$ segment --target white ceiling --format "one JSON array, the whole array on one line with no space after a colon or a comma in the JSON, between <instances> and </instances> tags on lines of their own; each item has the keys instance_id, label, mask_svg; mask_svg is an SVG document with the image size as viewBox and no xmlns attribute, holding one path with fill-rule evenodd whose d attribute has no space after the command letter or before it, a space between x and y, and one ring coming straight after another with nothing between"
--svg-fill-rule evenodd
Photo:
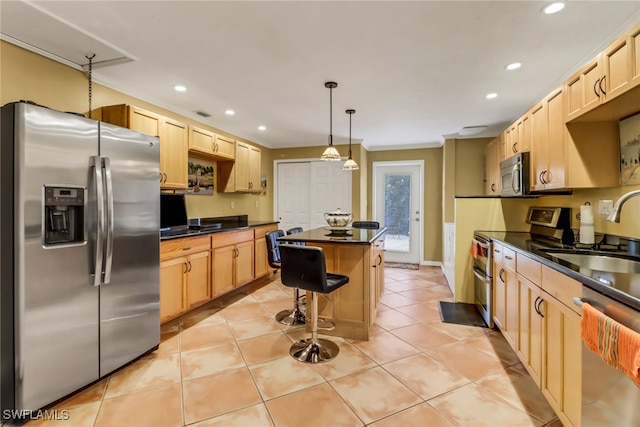
<instances>
[{"instance_id":1,"label":"white ceiling","mask_svg":"<svg viewBox=\"0 0 640 427\"><path fill-rule=\"evenodd\" d=\"M88 62L84 56L95 53L94 81L271 148L324 145L329 133L329 91L323 83L336 80L338 87L333 90L333 135L337 145L349 140L347 108L354 108L352 138L369 149L418 148L441 144L445 137L455 137L463 127L486 125L487 129L476 136L494 136L640 18L640 1L569 1L563 11L551 16L541 12L547 1L91 1L22 1L0 0L2 38L79 68ZM509 72L503 67L514 61L522 62L522 68ZM187 87L187 91L179 94L173 88L177 83ZM199 110L212 114L207 120L194 113ZM493 100L484 99L490 91L499 95ZM235 116L225 116L225 109L236 110ZM268 128L259 132L259 124Z\"/></svg>"}]
</instances>

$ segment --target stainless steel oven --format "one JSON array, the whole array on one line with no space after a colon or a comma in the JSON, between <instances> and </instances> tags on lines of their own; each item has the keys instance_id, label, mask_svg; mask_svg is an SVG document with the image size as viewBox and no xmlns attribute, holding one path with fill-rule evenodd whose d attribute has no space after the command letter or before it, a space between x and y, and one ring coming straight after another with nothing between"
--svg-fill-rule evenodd
<instances>
[{"instance_id":1,"label":"stainless steel oven","mask_svg":"<svg viewBox=\"0 0 640 427\"><path fill-rule=\"evenodd\" d=\"M493 327L493 321L491 313L492 295L492 258L491 241L478 233L474 233L471 250L473 261L474 287L475 303L481 315L485 322L489 327Z\"/></svg>"}]
</instances>

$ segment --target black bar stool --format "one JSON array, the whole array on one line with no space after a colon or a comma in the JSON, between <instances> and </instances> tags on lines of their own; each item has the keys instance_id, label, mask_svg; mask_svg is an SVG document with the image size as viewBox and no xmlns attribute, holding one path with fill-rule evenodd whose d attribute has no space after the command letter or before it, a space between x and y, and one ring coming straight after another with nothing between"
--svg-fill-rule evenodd
<instances>
[{"instance_id":1,"label":"black bar stool","mask_svg":"<svg viewBox=\"0 0 640 427\"><path fill-rule=\"evenodd\" d=\"M281 264L282 264L281 275L282 282L285 286L307 290L311 292L311 337L297 342L291 346L290 353L296 360L307 363L321 363L331 360L336 357L339 352L339 347L332 341L318 338L318 293L327 294L333 292L349 282L349 276L327 273L325 255L323 249L318 247L281 244L280 248Z\"/></svg>"},{"instance_id":2,"label":"black bar stool","mask_svg":"<svg viewBox=\"0 0 640 427\"><path fill-rule=\"evenodd\" d=\"M306 325L306 315L300 310L299 295L297 288L294 292L294 308L290 310L282 310L276 314L275 318L279 323L291 326ZM284 230L275 230L267 232L265 236L267 244L267 250L269 266L275 269L280 269L281 267L280 243L278 238L284 236Z\"/></svg>"}]
</instances>

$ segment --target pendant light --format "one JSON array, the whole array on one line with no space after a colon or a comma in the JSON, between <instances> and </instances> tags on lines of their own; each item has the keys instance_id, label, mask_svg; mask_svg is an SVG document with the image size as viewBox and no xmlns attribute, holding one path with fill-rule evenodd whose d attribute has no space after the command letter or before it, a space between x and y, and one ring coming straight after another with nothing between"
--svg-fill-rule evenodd
<instances>
[{"instance_id":1,"label":"pendant light","mask_svg":"<svg viewBox=\"0 0 640 427\"><path fill-rule=\"evenodd\" d=\"M356 111L353 109L349 109L345 111L349 116L349 146L348 159L343 166L342 170L358 170L359 167L352 157L351 138L351 120L352 116Z\"/></svg>"},{"instance_id":2,"label":"pendant light","mask_svg":"<svg viewBox=\"0 0 640 427\"><path fill-rule=\"evenodd\" d=\"M333 145L332 124L332 90L338 86L336 82L326 82L325 87L330 89L330 131L328 139L328 146L321 156L321 160L330 161L339 161L340 157L339 153Z\"/></svg>"}]
</instances>

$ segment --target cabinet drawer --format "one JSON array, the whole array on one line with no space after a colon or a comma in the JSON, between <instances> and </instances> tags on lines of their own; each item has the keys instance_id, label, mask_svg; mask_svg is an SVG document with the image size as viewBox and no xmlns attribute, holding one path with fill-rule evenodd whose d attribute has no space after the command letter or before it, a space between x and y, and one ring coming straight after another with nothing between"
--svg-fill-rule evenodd
<instances>
[{"instance_id":1,"label":"cabinet drawer","mask_svg":"<svg viewBox=\"0 0 640 427\"><path fill-rule=\"evenodd\" d=\"M202 236L200 237L194 237L177 239L161 242L161 260L169 259L189 254L206 251L210 250L210 236Z\"/></svg>"},{"instance_id":2,"label":"cabinet drawer","mask_svg":"<svg viewBox=\"0 0 640 427\"><path fill-rule=\"evenodd\" d=\"M505 267L511 269L512 271L516 271L516 256L515 251L509 248L503 246L502 249L503 250L502 255L502 262Z\"/></svg>"},{"instance_id":3,"label":"cabinet drawer","mask_svg":"<svg viewBox=\"0 0 640 427\"><path fill-rule=\"evenodd\" d=\"M493 243L492 248L492 253L494 262L498 263L502 263L503 259L503 246L499 244Z\"/></svg>"},{"instance_id":4,"label":"cabinet drawer","mask_svg":"<svg viewBox=\"0 0 640 427\"><path fill-rule=\"evenodd\" d=\"M542 268L542 289L554 297L575 312L581 315L581 310L573 304L573 297L580 297L582 292L582 284L579 282L563 274L543 265Z\"/></svg>"},{"instance_id":5,"label":"cabinet drawer","mask_svg":"<svg viewBox=\"0 0 640 427\"><path fill-rule=\"evenodd\" d=\"M526 278L533 283L539 286L541 282L541 264L538 262L524 255L518 253L516 254L517 268L517 272Z\"/></svg>"},{"instance_id":6,"label":"cabinet drawer","mask_svg":"<svg viewBox=\"0 0 640 427\"><path fill-rule=\"evenodd\" d=\"M269 225L261 226L254 228L254 239L264 239L265 235L268 231L272 231L277 229L277 224L273 224Z\"/></svg>"},{"instance_id":7,"label":"cabinet drawer","mask_svg":"<svg viewBox=\"0 0 640 427\"><path fill-rule=\"evenodd\" d=\"M248 230L222 233L217 233L211 236L211 247L214 248L222 247L236 244L242 242L248 241L254 239L254 232L253 228Z\"/></svg>"}]
</instances>

